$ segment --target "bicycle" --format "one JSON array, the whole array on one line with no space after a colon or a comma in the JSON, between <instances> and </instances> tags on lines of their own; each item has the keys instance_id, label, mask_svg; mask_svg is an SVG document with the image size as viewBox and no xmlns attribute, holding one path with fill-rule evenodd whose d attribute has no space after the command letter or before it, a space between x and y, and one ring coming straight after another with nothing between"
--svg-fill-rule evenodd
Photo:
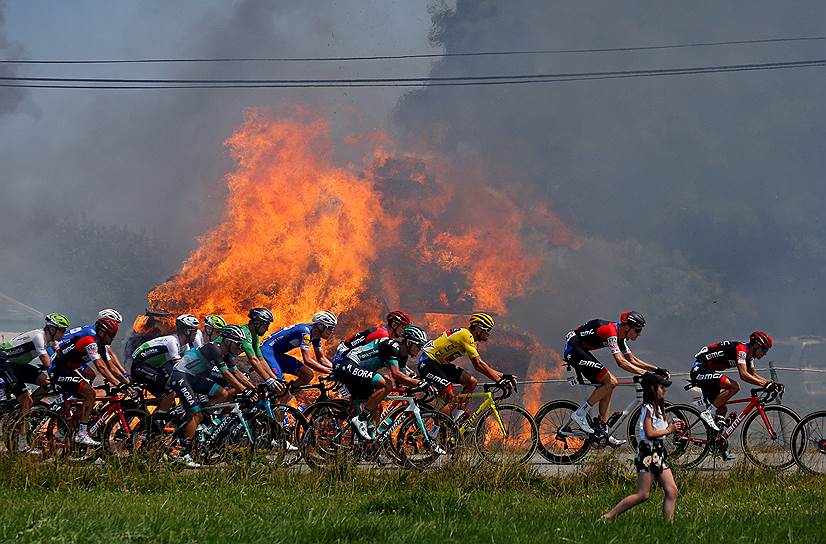
<instances>
[{"instance_id":1,"label":"bicycle","mask_svg":"<svg viewBox=\"0 0 826 544\"><path fill-rule=\"evenodd\" d=\"M700 410L689 405L673 405L665 410L667 415L670 409L678 412L686 426L665 441L670 460L673 465L688 468L696 467L710 454L720 454L728 450L730 438L742 423L741 446L747 459L756 466L780 470L788 468L795 463L791 446L793 429L800 420L800 416L790 408L780 404L766 405L771 401L782 399L782 394L762 388L752 388L748 398L729 400L726 405L746 403L746 407L738 414L732 410L720 432L715 431L700 419ZM694 387L690 382L684 389L689 390ZM700 396L696 403L704 402Z\"/></svg>"},{"instance_id":2,"label":"bicycle","mask_svg":"<svg viewBox=\"0 0 826 544\"><path fill-rule=\"evenodd\" d=\"M313 468L329 466L343 461L377 463L382 464L382 457L386 457L399 466L420 470L432 466L440 458L447 464L455 460L458 430L450 417L435 410L419 408L436 395L419 399L414 395L423 391L425 386L414 388L395 389L385 400L389 402L380 416L375 438L366 440L360 436L351 420L353 413L350 406L345 407L339 402L316 403L315 414L302 438L302 451L306 462Z\"/></svg>"},{"instance_id":3,"label":"bicycle","mask_svg":"<svg viewBox=\"0 0 826 544\"><path fill-rule=\"evenodd\" d=\"M642 407L643 392L640 383L640 376L634 376L631 381L618 381L618 386L635 386L635 396L622 410L613 412L605 423L606 431L604 436L597 437L582 430L572 419L572 415L580 405L570 400L559 399L548 402L537 411L535 418L540 435L538 450L543 457L554 464L572 464L581 460L592 448L603 449L608 446L608 437L621 427L623 422L628 419L626 430L628 444L635 452L637 447L637 426ZM571 374L567 380L572 387L595 387L599 385L584 383ZM592 428L596 425L594 417L588 414L587 419Z\"/></svg>"},{"instance_id":4,"label":"bicycle","mask_svg":"<svg viewBox=\"0 0 826 544\"><path fill-rule=\"evenodd\" d=\"M801 469L813 474L826 474L826 411L815 411L802 418L793 429L791 437L792 452L795 461Z\"/></svg>"},{"instance_id":5,"label":"bicycle","mask_svg":"<svg viewBox=\"0 0 826 544\"><path fill-rule=\"evenodd\" d=\"M498 383L487 383L482 386L484 392L472 393L458 393L456 399L465 399L482 398L482 402L473 413L458 422L459 437L460 441L469 443L465 436L473 436L473 444L477 453L483 461L497 465L524 464L530 461L536 452L539 441L537 424L529 412L519 405L497 403L511 396L515 390Z\"/></svg>"}]
</instances>

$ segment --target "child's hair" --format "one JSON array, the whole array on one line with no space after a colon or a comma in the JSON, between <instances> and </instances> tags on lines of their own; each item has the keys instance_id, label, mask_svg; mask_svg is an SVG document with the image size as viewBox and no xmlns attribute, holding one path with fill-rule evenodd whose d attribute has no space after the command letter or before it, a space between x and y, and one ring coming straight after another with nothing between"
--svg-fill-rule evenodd
<instances>
[{"instance_id":1,"label":"child's hair","mask_svg":"<svg viewBox=\"0 0 826 544\"><path fill-rule=\"evenodd\" d=\"M662 418L664 415L664 400L658 400L656 391L659 385L654 383L645 383L643 386L643 403L650 405L653 407L657 415Z\"/></svg>"}]
</instances>

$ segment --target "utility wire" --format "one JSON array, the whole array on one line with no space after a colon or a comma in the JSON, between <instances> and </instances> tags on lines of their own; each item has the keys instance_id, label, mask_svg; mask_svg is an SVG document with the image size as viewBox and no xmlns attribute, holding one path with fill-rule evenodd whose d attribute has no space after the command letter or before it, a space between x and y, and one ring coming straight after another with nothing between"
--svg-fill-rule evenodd
<instances>
[{"instance_id":1,"label":"utility wire","mask_svg":"<svg viewBox=\"0 0 826 544\"><path fill-rule=\"evenodd\" d=\"M615 79L748 71L756 71L826 66L826 58L798 61L656 69L588 72L472 76L394 78L307 79L138 79L116 78L69 78L0 76L3 86L35 88L108 88L112 89L137 88L149 89L158 88L321 88L376 87L447 86L524 84L597 79Z\"/></svg>"},{"instance_id":2,"label":"utility wire","mask_svg":"<svg viewBox=\"0 0 826 544\"><path fill-rule=\"evenodd\" d=\"M796 37L687 43L658 45L596 48L522 50L440 53L405 54L397 55L308 57L250 57L228 58L168 58L116 59L0 59L0 64L136 64L167 63L206 63L219 62L226 63L249 62L334 62L413 59L425 59L449 57L536 55L639 51L754 44L762 44L792 42L819 41L826 40L826 36L809 36L805 37Z\"/></svg>"}]
</instances>

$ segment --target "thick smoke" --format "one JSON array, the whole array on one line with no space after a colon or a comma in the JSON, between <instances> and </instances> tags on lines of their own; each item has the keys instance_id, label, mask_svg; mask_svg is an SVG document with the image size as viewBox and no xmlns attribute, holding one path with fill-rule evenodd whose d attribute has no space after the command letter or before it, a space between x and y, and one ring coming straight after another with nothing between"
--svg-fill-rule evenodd
<instances>
[{"instance_id":1,"label":"thick smoke","mask_svg":"<svg viewBox=\"0 0 826 544\"><path fill-rule=\"evenodd\" d=\"M557 249L547 252L545 272L532 294L514 304L511 317L542 335L559 338L576 323L594 317L612 318L623 308L636 307L647 314L652 324L639 345L653 357L685 366L699 346L722 337L742 338L757 327L778 335L822 334L819 285L826 267L826 244L822 214L826 193L822 190L826 79L818 69L480 88L431 88L407 94L395 112L398 128L412 145L429 140L458 157L484 158L496 176L545 195L553 209L581 236L581 250ZM821 2L808 2L793 11L772 2L672 6L653 9L649 2L507 2L459 0L454 8L437 8L431 38L448 52L639 45L824 34L825 8ZM789 45L692 48L672 51L495 58L444 58L433 68L433 75L556 72L777 61L823 57L823 42Z\"/></svg>"}]
</instances>

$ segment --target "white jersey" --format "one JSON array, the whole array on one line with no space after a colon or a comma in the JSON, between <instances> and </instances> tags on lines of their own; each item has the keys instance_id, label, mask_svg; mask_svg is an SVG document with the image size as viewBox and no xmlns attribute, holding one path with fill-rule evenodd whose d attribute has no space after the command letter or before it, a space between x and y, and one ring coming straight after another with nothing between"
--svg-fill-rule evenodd
<instances>
[{"instance_id":1,"label":"white jersey","mask_svg":"<svg viewBox=\"0 0 826 544\"><path fill-rule=\"evenodd\" d=\"M197 349L201 347L205 344L205 338L202 330L198 329L194 338L191 344L187 344L187 347L184 348L184 352L188 349Z\"/></svg>"},{"instance_id":2,"label":"white jersey","mask_svg":"<svg viewBox=\"0 0 826 544\"><path fill-rule=\"evenodd\" d=\"M657 415L654 409L651 405L645 404L644 403L638 423L638 439L641 441L646 440L650 440L646 434L644 426L644 421L647 414L651 414L653 428L658 431L665 430L668 426L668 422L663 418Z\"/></svg>"},{"instance_id":3,"label":"white jersey","mask_svg":"<svg viewBox=\"0 0 826 544\"><path fill-rule=\"evenodd\" d=\"M47 344L45 338L45 333L43 329L35 329L15 336L10 342L0 345L0 356L7 360L13 364L27 364L37 357L47 354ZM57 343L53 342L48 346L53 349L57 349Z\"/></svg>"}]
</instances>

